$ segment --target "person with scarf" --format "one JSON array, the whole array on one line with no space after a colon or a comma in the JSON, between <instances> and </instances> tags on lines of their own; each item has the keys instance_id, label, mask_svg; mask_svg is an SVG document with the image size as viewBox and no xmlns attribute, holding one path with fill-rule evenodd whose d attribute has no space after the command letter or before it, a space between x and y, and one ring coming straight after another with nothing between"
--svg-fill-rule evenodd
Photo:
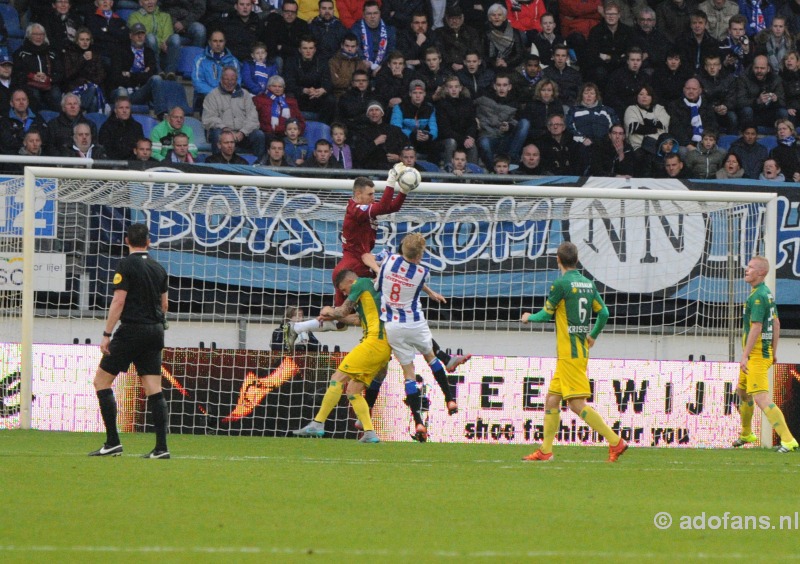
<instances>
[{"instance_id":1,"label":"person with scarf","mask_svg":"<svg viewBox=\"0 0 800 564\"><path fill-rule=\"evenodd\" d=\"M788 118L782 81L777 73L770 68L767 57L763 55L757 55L749 69L738 78L736 85L736 96L737 114L740 120L770 127L779 119Z\"/></svg>"},{"instance_id":2,"label":"person with scarf","mask_svg":"<svg viewBox=\"0 0 800 564\"><path fill-rule=\"evenodd\" d=\"M396 49L396 31L394 27L387 24L381 19L380 7L376 0L367 0L363 6L363 17L354 24L350 31L357 36L359 43L359 50L363 57L370 65L372 76L375 77L387 60L387 55Z\"/></svg>"},{"instance_id":3,"label":"person with scarf","mask_svg":"<svg viewBox=\"0 0 800 564\"><path fill-rule=\"evenodd\" d=\"M737 77L741 75L744 71L752 62L756 50L750 40L745 33L746 20L743 15L737 14L730 19L729 24L729 30L728 35L721 43L719 47L719 51L725 70Z\"/></svg>"},{"instance_id":4,"label":"person with scarf","mask_svg":"<svg viewBox=\"0 0 800 564\"><path fill-rule=\"evenodd\" d=\"M177 68L180 51L182 45L180 35L174 31L171 15L159 7L157 0L139 0L140 8L131 14L128 19L128 27L138 23L142 24L146 30L146 43L156 55L157 68L158 72L163 72L168 79L174 79Z\"/></svg>"},{"instance_id":5,"label":"person with scarf","mask_svg":"<svg viewBox=\"0 0 800 564\"><path fill-rule=\"evenodd\" d=\"M34 109L44 108L52 110L58 109L61 96L59 85L63 77L63 67L60 56L51 49L43 25L34 23L27 26L25 33L25 39L22 45L13 55L13 72L12 83L26 85Z\"/></svg>"},{"instance_id":6,"label":"person with scarf","mask_svg":"<svg viewBox=\"0 0 800 564\"><path fill-rule=\"evenodd\" d=\"M267 91L258 95L253 99L258 115L260 128L268 138L281 137L285 136L286 122L290 119L297 119L301 133L305 128L305 119L297 104L297 100L293 97L285 94L285 80L279 76L274 76L269 79Z\"/></svg>"},{"instance_id":7,"label":"person with scarf","mask_svg":"<svg viewBox=\"0 0 800 564\"><path fill-rule=\"evenodd\" d=\"M532 100L536 86L540 81L544 79L544 70L540 64L540 57L536 54L525 55L523 64L516 69L512 76L514 83L514 87L520 96L522 101L527 104Z\"/></svg>"},{"instance_id":8,"label":"person with scarf","mask_svg":"<svg viewBox=\"0 0 800 564\"><path fill-rule=\"evenodd\" d=\"M256 42L252 44L251 53L251 59L244 62L242 66L241 77L242 86L249 92L254 95L260 94L266 90L269 77L279 74L276 66L273 61L269 60L266 44L262 42Z\"/></svg>"},{"instance_id":9,"label":"person with scarf","mask_svg":"<svg viewBox=\"0 0 800 564\"><path fill-rule=\"evenodd\" d=\"M371 66L361 55L358 49L358 38L350 32L346 32L341 42L340 49L335 55L328 60L328 64L333 88L333 92L337 100L350 88L352 82L352 78L356 70L362 70L369 73Z\"/></svg>"},{"instance_id":10,"label":"person with scarf","mask_svg":"<svg viewBox=\"0 0 800 564\"><path fill-rule=\"evenodd\" d=\"M17 153L23 145L23 140L27 132L33 129L41 133L47 130L47 125L40 115L33 112L29 106L29 99L25 90L21 88L12 92L10 107L0 121L0 150L3 154L12 155Z\"/></svg>"},{"instance_id":11,"label":"person with scarf","mask_svg":"<svg viewBox=\"0 0 800 564\"><path fill-rule=\"evenodd\" d=\"M63 53L64 65L64 90L77 94L81 99L81 108L87 112L94 112L103 111L105 106L105 99L102 89L106 75L100 60L100 55L93 46L91 31L87 28L82 28L77 31L76 42L68 44Z\"/></svg>"},{"instance_id":12,"label":"person with scarf","mask_svg":"<svg viewBox=\"0 0 800 564\"><path fill-rule=\"evenodd\" d=\"M637 95L636 103L626 109L624 115L624 123L626 128L628 141L635 150L639 150L642 146L645 138L650 138L654 141L669 130L670 116L664 107L654 102L654 92L652 87L648 85L643 85Z\"/></svg>"},{"instance_id":13,"label":"person with scarf","mask_svg":"<svg viewBox=\"0 0 800 564\"><path fill-rule=\"evenodd\" d=\"M207 95L204 101L202 124L208 135L208 140L212 147L212 152L216 155L219 151L220 136L223 130L230 130L234 136L237 149L245 149L260 158L265 152L265 133L259 129L259 122L258 113L253 102L253 95L239 86L238 81L238 74L235 68L226 67L223 71L219 86Z\"/></svg>"},{"instance_id":14,"label":"person with scarf","mask_svg":"<svg viewBox=\"0 0 800 564\"><path fill-rule=\"evenodd\" d=\"M788 32L786 25L786 17L778 15L774 18L772 25L769 30L762 31L756 37L754 41L756 54L763 54L767 56L771 68L776 69L780 69L786 54L797 49L797 40L792 34Z\"/></svg>"},{"instance_id":15,"label":"person with scarf","mask_svg":"<svg viewBox=\"0 0 800 564\"><path fill-rule=\"evenodd\" d=\"M87 124L79 123L73 128L73 145L65 147L61 156L67 157L86 158L97 160L104 160L107 158L104 150L102 146L93 144L93 136L91 128Z\"/></svg>"},{"instance_id":16,"label":"person with scarf","mask_svg":"<svg viewBox=\"0 0 800 564\"><path fill-rule=\"evenodd\" d=\"M781 171L789 181L796 181L800 180L800 145L797 140L795 126L787 119L781 119L775 123L777 144L771 151L769 156L777 162Z\"/></svg>"},{"instance_id":17,"label":"person with scarf","mask_svg":"<svg viewBox=\"0 0 800 564\"><path fill-rule=\"evenodd\" d=\"M488 20L484 37L485 45L484 52L488 54L485 60L488 67L497 71L511 71L522 63L525 53L525 41L521 33L512 27L508 19L508 10L501 4L493 4L487 11Z\"/></svg>"},{"instance_id":18,"label":"person with scarf","mask_svg":"<svg viewBox=\"0 0 800 564\"><path fill-rule=\"evenodd\" d=\"M101 61L107 74L110 74L112 62L118 50L122 49L127 43L129 31L126 22L113 10L114 0L95 0L95 11L85 19L86 25L92 33L96 49L101 55Z\"/></svg>"},{"instance_id":19,"label":"person with scarf","mask_svg":"<svg viewBox=\"0 0 800 564\"><path fill-rule=\"evenodd\" d=\"M328 63L340 50L344 39L348 31L336 15L334 0L320 0L318 5L319 14L309 21L309 28L317 43L317 47L318 55L322 61ZM302 15L302 6L300 17L304 19ZM315 6L318 4L314 1Z\"/></svg>"},{"instance_id":20,"label":"person with scarf","mask_svg":"<svg viewBox=\"0 0 800 564\"><path fill-rule=\"evenodd\" d=\"M770 28L777 9L773 0L738 0L739 9L739 13L745 17L747 22L746 29L746 33L748 37L752 38L761 31Z\"/></svg>"},{"instance_id":21,"label":"person with scarf","mask_svg":"<svg viewBox=\"0 0 800 564\"><path fill-rule=\"evenodd\" d=\"M670 133L683 148L694 149L701 140L705 128L718 129L718 125L713 107L705 101L700 83L696 78L691 78L685 82L682 97L672 102L668 107L668 112L671 117L670 126Z\"/></svg>"}]
</instances>

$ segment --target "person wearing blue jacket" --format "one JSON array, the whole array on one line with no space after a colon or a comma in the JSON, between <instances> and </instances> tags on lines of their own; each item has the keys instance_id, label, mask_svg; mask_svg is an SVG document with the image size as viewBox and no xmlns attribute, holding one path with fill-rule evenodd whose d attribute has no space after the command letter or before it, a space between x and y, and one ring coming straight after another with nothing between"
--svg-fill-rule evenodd
<instances>
[{"instance_id":1,"label":"person wearing blue jacket","mask_svg":"<svg viewBox=\"0 0 800 564\"><path fill-rule=\"evenodd\" d=\"M209 36L208 45L204 51L195 58L192 75L192 80L195 96L195 108L202 107L202 101L209 92L218 87L223 69L228 66L236 69L237 75L241 75L239 62L225 46L225 37L222 31L215 31Z\"/></svg>"},{"instance_id":2,"label":"person wearing blue jacket","mask_svg":"<svg viewBox=\"0 0 800 564\"><path fill-rule=\"evenodd\" d=\"M393 108L390 124L399 127L408 138L418 153L424 153L429 161L437 162L439 150L437 141L438 137L438 127L435 108L430 102L426 101L426 87L423 80L412 80L409 86L409 96Z\"/></svg>"}]
</instances>

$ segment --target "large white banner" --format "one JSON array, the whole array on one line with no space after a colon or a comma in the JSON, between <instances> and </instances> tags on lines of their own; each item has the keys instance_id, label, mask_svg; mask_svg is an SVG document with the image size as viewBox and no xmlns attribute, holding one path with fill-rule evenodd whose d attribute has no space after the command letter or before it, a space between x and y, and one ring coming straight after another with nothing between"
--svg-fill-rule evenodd
<instances>
[{"instance_id":1,"label":"large white banner","mask_svg":"<svg viewBox=\"0 0 800 564\"><path fill-rule=\"evenodd\" d=\"M35 253L33 268L34 272L33 279L34 291L43 291L62 292L66 291L66 254L60 253ZM26 266L21 254L0 253L0 290L22 291L23 277Z\"/></svg>"}]
</instances>

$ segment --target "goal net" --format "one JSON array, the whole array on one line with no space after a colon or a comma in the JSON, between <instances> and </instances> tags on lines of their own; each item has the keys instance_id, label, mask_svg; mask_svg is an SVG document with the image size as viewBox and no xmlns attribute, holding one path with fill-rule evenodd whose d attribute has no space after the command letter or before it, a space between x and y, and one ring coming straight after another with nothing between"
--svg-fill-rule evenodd
<instances>
[{"instance_id":1,"label":"goal net","mask_svg":"<svg viewBox=\"0 0 800 564\"><path fill-rule=\"evenodd\" d=\"M338 337L328 335L328 353L284 355L282 349L269 350L273 335L290 307L298 307L308 318L332 301L331 271L341 256L340 234L344 211L351 194L352 180L304 179L279 176L196 175L180 173L27 168L37 185L29 230L24 233L24 180L19 178L0 185L4 207L0 207L0 265L33 263L35 267L0 280L0 342L5 349L0 367L7 403L25 404L14 392L26 379L7 376L24 371L26 354L41 376L40 386L49 385L79 358L91 375L99 359L96 345L110 299L113 271L125 252L124 234L131 222L149 225L153 257L168 269L170 290L169 324L163 373L170 391L171 429L192 433L283 434L313 416L341 354L333 349ZM448 298L448 304L425 304L435 336L444 332L487 343L542 337L547 348L537 349L536 356L552 356L552 325L523 326L517 322L521 312L540 309L558 272L554 251L563 240L577 244L583 272L595 282L612 312L606 332L632 344L615 348L616 356L654 361L673 360L668 346L659 348L662 357L642 356L635 339L694 339L713 360L732 361L740 314L748 289L741 279L744 265L755 253L775 257L774 194L688 191L681 185L643 185L625 190L423 183L394 215L379 220L376 250L396 250L407 232L421 232L429 244L423 263L431 269L430 285ZM141 393L130 374L116 384L135 388L117 394L130 403L129 429L146 429ZM351 434L346 406L332 416L334 433ZM75 405L74 412L93 411L96 401L90 388ZM36 411L47 391L32 386ZM354 343L356 332L351 329L344 341ZM87 415L86 429L96 425ZM378 197L385 184L377 180Z\"/></svg>"}]
</instances>

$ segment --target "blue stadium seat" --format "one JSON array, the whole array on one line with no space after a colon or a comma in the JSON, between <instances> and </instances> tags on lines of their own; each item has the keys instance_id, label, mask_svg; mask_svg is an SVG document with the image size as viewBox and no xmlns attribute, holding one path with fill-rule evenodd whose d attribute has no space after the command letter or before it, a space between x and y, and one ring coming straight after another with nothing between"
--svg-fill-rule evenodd
<instances>
[{"instance_id":1,"label":"blue stadium seat","mask_svg":"<svg viewBox=\"0 0 800 564\"><path fill-rule=\"evenodd\" d=\"M2 15L6 28L9 37L18 38L24 38L24 31L21 27L18 13L14 7L9 4L0 4L0 15Z\"/></svg>"},{"instance_id":2,"label":"blue stadium seat","mask_svg":"<svg viewBox=\"0 0 800 564\"><path fill-rule=\"evenodd\" d=\"M211 145L206 138L206 133L201 122L194 117L186 116L184 124L192 129L194 136L194 144L198 147L198 151L203 152L211 152Z\"/></svg>"},{"instance_id":3,"label":"blue stadium seat","mask_svg":"<svg viewBox=\"0 0 800 564\"><path fill-rule=\"evenodd\" d=\"M127 24L128 19L132 13L136 11L137 10L131 9L120 9L116 11L122 20L123 19Z\"/></svg>"},{"instance_id":4,"label":"blue stadium seat","mask_svg":"<svg viewBox=\"0 0 800 564\"><path fill-rule=\"evenodd\" d=\"M416 160L416 168L420 169L424 172L442 172L437 165L431 162L422 160Z\"/></svg>"},{"instance_id":5,"label":"blue stadium seat","mask_svg":"<svg viewBox=\"0 0 800 564\"><path fill-rule=\"evenodd\" d=\"M90 113L86 113L85 116L86 118L94 123L98 131L99 131L102 126L105 122L107 118L105 114L97 112Z\"/></svg>"},{"instance_id":6,"label":"blue stadium seat","mask_svg":"<svg viewBox=\"0 0 800 564\"><path fill-rule=\"evenodd\" d=\"M777 138L774 136L766 136L758 139L758 143L766 147L770 151L777 146Z\"/></svg>"},{"instance_id":7,"label":"blue stadium seat","mask_svg":"<svg viewBox=\"0 0 800 564\"><path fill-rule=\"evenodd\" d=\"M177 68L177 73L186 78L191 79L194 66L194 61L197 56L203 53L203 47L185 46L181 48Z\"/></svg>"},{"instance_id":8,"label":"blue stadium seat","mask_svg":"<svg viewBox=\"0 0 800 564\"><path fill-rule=\"evenodd\" d=\"M467 162L469 163L466 163L467 170L471 173L476 174L482 174L485 172L483 168L476 164Z\"/></svg>"},{"instance_id":9,"label":"blue stadium seat","mask_svg":"<svg viewBox=\"0 0 800 564\"><path fill-rule=\"evenodd\" d=\"M39 114L45 122L48 122L58 116L59 114L58 112L50 110L41 110L40 109Z\"/></svg>"},{"instance_id":10,"label":"blue stadium seat","mask_svg":"<svg viewBox=\"0 0 800 564\"><path fill-rule=\"evenodd\" d=\"M139 114L132 114L132 118L138 122L142 125L143 131L145 137L149 138L152 130L158 123L158 121L149 115Z\"/></svg>"},{"instance_id":11,"label":"blue stadium seat","mask_svg":"<svg viewBox=\"0 0 800 564\"><path fill-rule=\"evenodd\" d=\"M718 144L719 148L723 149L723 150L727 151L735 140L738 139L738 135L724 135L719 138Z\"/></svg>"},{"instance_id":12,"label":"blue stadium seat","mask_svg":"<svg viewBox=\"0 0 800 564\"><path fill-rule=\"evenodd\" d=\"M326 123L311 121L306 121L304 136L308 143L309 147L313 149L316 142L320 139L325 139L332 143L330 128Z\"/></svg>"},{"instance_id":13,"label":"blue stadium seat","mask_svg":"<svg viewBox=\"0 0 800 564\"><path fill-rule=\"evenodd\" d=\"M22 45L24 40L22 38L8 37L8 53L13 56L13 53L17 51Z\"/></svg>"},{"instance_id":14,"label":"blue stadium seat","mask_svg":"<svg viewBox=\"0 0 800 564\"><path fill-rule=\"evenodd\" d=\"M246 153L239 155L243 158L251 165L255 164L258 159L259 158L255 155Z\"/></svg>"}]
</instances>

